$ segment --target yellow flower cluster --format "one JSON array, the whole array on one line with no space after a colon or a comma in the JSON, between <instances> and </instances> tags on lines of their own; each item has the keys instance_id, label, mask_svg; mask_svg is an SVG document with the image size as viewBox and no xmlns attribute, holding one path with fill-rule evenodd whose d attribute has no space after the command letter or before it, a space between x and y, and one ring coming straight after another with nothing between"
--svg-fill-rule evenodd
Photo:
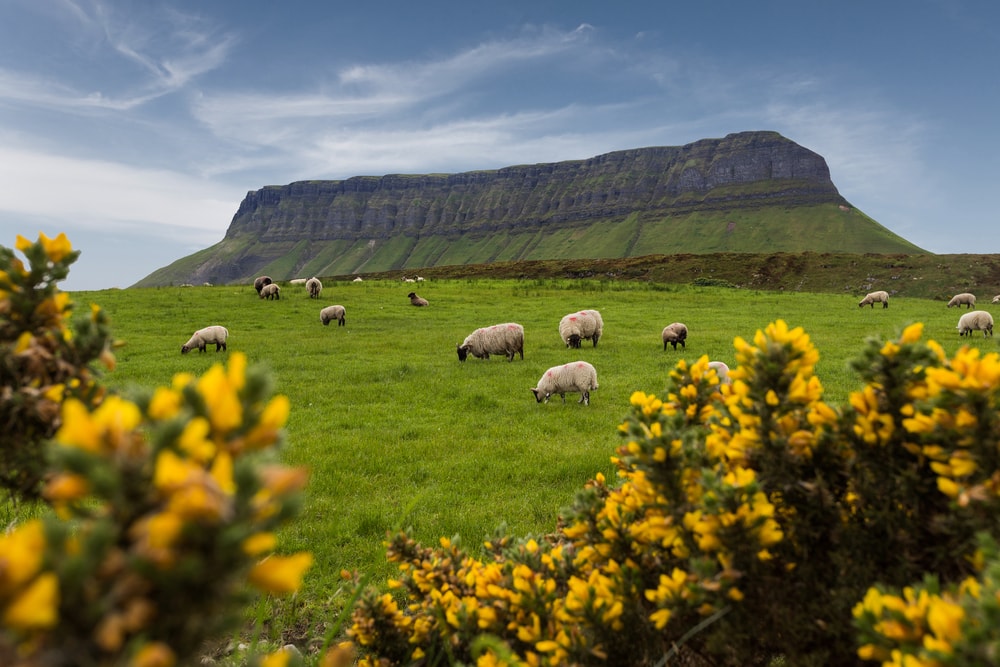
<instances>
[{"instance_id":1,"label":"yellow flower cluster","mask_svg":"<svg viewBox=\"0 0 1000 667\"><path fill-rule=\"evenodd\" d=\"M202 639L218 629L222 609L240 603L239 584L242 580L269 594L295 592L312 562L311 554L278 555L274 530L283 522L307 478L305 471L260 463L251 454L278 445L290 409L284 396L267 397L263 381L248 382L245 355L234 353L227 368L218 363L198 379L185 373L137 402L111 395L93 409L78 399L65 400L54 451L55 468L43 491L60 519L44 536L38 524L26 524L7 537L16 575L0 593L5 626L23 640L21 651L58 651L73 645L97 663L128 652L138 664L171 664L197 649ZM178 606L178 600L199 600L197 610ZM20 545L31 543L35 561L29 561ZM25 615L25 599L31 601L32 616ZM5 570L0 556L0 582ZM89 628L89 636L73 635Z\"/></svg>"}]
</instances>

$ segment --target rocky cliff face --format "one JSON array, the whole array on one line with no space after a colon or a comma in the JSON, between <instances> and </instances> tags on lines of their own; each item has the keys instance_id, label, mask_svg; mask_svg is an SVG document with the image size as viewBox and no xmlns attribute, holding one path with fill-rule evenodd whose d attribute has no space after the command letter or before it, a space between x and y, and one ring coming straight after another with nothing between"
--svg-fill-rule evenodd
<instances>
[{"instance_id":1,"label":"rocky cliff face","mask_svg":"<svg viewBox=\"0 0 1000 667\"><path fill-rule=\"evenodd\" d=\"M656 147L613 152L584 160L509 167L496 170L439 175L388 175L380 177L360 176L341 181L303 181L249 192L239 207L225 236L228 240L251 234L261 243L309 240L382 239L397 235L458 234L572 224L645 212L680 214L696 209L745 207L782 200L788 204L842 202L823 157L773 132L746 132L675 147Z\"/></svg>"},{"instance_id":2,"label":"rocky cliff face","mask_svg":"<svg viewBox=\"0 0 1000 667\"><path fill-rule=\"evenodd\" d=\"M587 159L451 174L361 176L339 181L304 181L250 191L240 205L222 242L150 274L135 286L251 282L256 275L267 274L278 280L311 276L333 276L427 267L548 259L639 257L652 254L744 252L790 252L901 253L922 251L853 208L838 193L823 157L773 132L744 132L676 147L656 147L619 151Z\"/></svg>"}]
</instances>

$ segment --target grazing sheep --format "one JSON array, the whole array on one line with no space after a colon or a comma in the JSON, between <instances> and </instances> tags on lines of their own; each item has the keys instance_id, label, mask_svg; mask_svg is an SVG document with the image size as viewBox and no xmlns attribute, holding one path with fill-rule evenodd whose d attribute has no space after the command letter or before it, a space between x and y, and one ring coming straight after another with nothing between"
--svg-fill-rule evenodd
<instances>
[{"instance_id":1,"label":"grazing sheep","mask_svg":"<svg viewBox=\"0 0 1000 667\"><path fill-rule=\"evenodd\" d=\"M464 342L457 346L457 352L459 360L464 362L470 352L475 358L489 359L490 354L504 354L509 361L513 361L516 354L520 354L523 361L524 330L522 325L515 323L504 323L477 329L465 338Z\"/></svg>"},{"instance_id":2,"label":"grazing sheep","mask_svg":"<svg viewBox=\"0 0 1000 667\"><path fill-rule=\"evenodd\" d=\"M677 344L681 344L682 348L686 347L686 340L688 333L688 329L685 324L679 322L675 322L666 326L662 331L662 339L664 352L668 344L672 344L674 350L676 350Z\"/></svg>"},{"instance_id":3,"label":"grazing sheep","mask_svg":"<svg viewBox=\"0 0 1000 667\"><path fill-rule=\"evenodd\" d=\"M262 291L263 287L273 282L269 276L264 275L257 277L254 281L254 287L259 295Z\"/></svg>"},{"instance_id":4,"label":"grazing sheep","mask_svg":"<svg viewBox=\"0 0 1000 667\"><path fill-rule=\"evenodd\" d=\"M275 283L270 283L263 286L260 293L260 298L270 300L280 300L280 287Z\"/></svg>"},{"instance_id":5,"label":"grazing sheep","mask_svg":"<svg viewBox=\"0 0 1000 667\"><path fill-rule=\"evenodd\" d=\"M303 278L297 278L289 280L289 284L292 285L305 285L307 281L307 279Z\"/></svg>"},{"instance_id":6,"label":"grazing sheep","mask_svg":"<svg viewBox=\"0 0 1000 667\"><path fill-rule=\"evenodd\" d=\"M346 311L343 305L331 305L320 310L320 320L324 326L335 320L338 322L338 326L345 326L345 321Z\"/></svg>"},{"instance_id":7,"label":"grazing sheep","mask_svg":"<svg viewBox=\"0 0 1000 667\"><path fill-rule=\"evenodd\" d=\"M584 339L592 339L595 348L603 330L603 320L599 312L595 310L584 310L565 315L560 321L559 326L560 337L569 348L580 348Z\"/></svg>"},{"instance_id":8,"label":"grazing sheep","mask_svg":"<svg viewBox=\"0 0 1000 667\"><path fill-rule=\"evenodd\" d=\"M548 402L551 395L559 394L565 404L565 393L570 392L576 392L582 395L578 402L589 406L590 391L598 388L596 369L590 364L584 361L575 361L563 365L550 368L543 374L535 387L530 390L535 394L536 402Z\"/></svg>"},{"instance_id":9,"label":"grazing sheep","mask_svg":"<svg viewBox=\"0 0 1000 667\"><path fill-rule=\"evenodd\" d=\"M717 375L721 386L722 385L732 385L732 379L729 375L730 370L727 364L720 361L712 361L707 365L711 368L715 369Z\"/></svg>"},{"instance_id":10,"label":"grazing sheep","mask_svg":"<svg viewBox=\"0 0 1000 667\"><path fill-rule=\"evenodd\" d=\"M888 308L889 304L889 296L887 291L876 291L868 294L858 303L859 307L863 307L865 305L869 305L874 309L874 303L878 302L882 303L882 308Z\"/></svg>"},{"instance_id":11,"label":"grazing sheep","mask_svg":"<svg viewBox=\"0 0 1000 667\"><path fill-rule=\"evenodd\" d=\"M363 282L363 280L360 276L353 278L352 282L357 283Z\"/></svg>"},{"instance_id":12,"label":"grazing sheep","mask_svg":"<svg viewBox=\"0 0 1000 667\"><path fill-rule=\"evenodd\" d=\"M205 352L207 345L216 344L216 352L227 349L228 330L224 327L219 325L214 325L197 330L186 343L181 346L181 354L186 354L191 350L197 348L201 352Z\"/></svg>"},{"instance_id":13,"label":"grazing sheep","mask_svg":"<svg viewBox=\"0 0 1000 667\"><path fill-rule=\"evenodd\" d=\"M425 298L420 297L414 292L409 292L408 297L412 305L419 307L428 306L428 302Z\"/></svg>"},{"instance_id":14,"label":"grazing sheep","mask_svg":"<svg viewBox=\"0 0 1000 667\"><path fill-rule=\"evenodd\" d=\"M997 296L994 296L991 302L992 303L1000 303L1000 295L995 295Z\"/></svg>"},{"instance_id":15,"label":"grazing sheep","mask_svg":"<svg viewBox=\"0 0 1000 667\"><path fill-rule=\"evenodd\" d=\"M312 277L305 282L306 288L310 298L318 298L322 290L322 283L317 277Z\"/></svg>"},{"instance_id":16,"label":"grazing sheep","mask_svg":"<svg viewBox=\"0 0 1000 667\"><path fill-rule=\"evenodd\" d=\"M957 327L961 337L967 334L971 337L973 331L984 331L984 337L993 336L993 329L994 323L992 315L986 311L969 311L960 317Z\"/></svg>"},{"instance_id":17,"label":"grazing sheep","mask_svg":"<svg viewBox=\"0 0 1000 667\"><path fill-rule=\"evenodd\" d=\"M948 308L955 306L967 305L967 310L971 310L971 307L975 305L976 301L975 295L968 293L960 293L951 298L947 305Z\"/></svg>"}]
</instances>

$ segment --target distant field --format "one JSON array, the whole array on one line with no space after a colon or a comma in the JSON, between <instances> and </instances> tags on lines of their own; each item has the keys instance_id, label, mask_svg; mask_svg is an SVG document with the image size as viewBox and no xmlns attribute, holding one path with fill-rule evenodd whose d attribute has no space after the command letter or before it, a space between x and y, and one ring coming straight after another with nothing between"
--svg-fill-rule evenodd
<instances>
[{"instance_id":1,"label":"distant field","mask_svg":"<svg viewBox=\"0 0 1000 667\"><path fill-rule=\"evenodd\" d=\"M168 384L175 372L202 372L227 353L180 354L180 347L196 328L221 323L230 329L230 349L272 369L277 391L290 397L292 408L283 460L312 470L307 501L300 519L285 534L287 549L311 549L317 558L301 596L319 606L337 604L338 572L344 568L373 573L376 583L390 574L381 542L388 530L411 525L423 542L459 535L472 548L502 525L514 536L550 532L578 489L598 472L613 473L610 458L619 441L616 431L633 391L662 392L669 371L681 357L692 361L705 354L733 365L733 337L751 338L775 318L806 329L821 353L818 372L829 402L841 405L859 382L846 366L867 336L894 337L910 322L925 322L925 336L938 340L950 355L964 342L995 353L994 339L959 339L955 327L961 312L933 300L896 298L889 309L858 309L856 297L592 280L496 280L468 279L405 284L397 281L327 282L320 299L309 299L303 287L284 285L281 301L261 301L251 286L153 288L72 293L81 311L92 301L109 312L115 337L125 343L117 352L118 366L105 380L120 389ZM548 367L580 358L596 365L600 384L588 407L577 404L575 395L539 406L529 390ZM507 321L520 322L526 329L525 359L508 363L502 358L458 362L455 348L474 328ZM597 348L566 349L556 330L562 314L591 307L602 312L606 330ZM691 332L686 350L663 350L659 332L672 321L685 321ZM336 303L347 307L346 327L320 325L319 308ZM431 306L415 309L405 295L414 288Z\"/></svg>"}]
</instances>

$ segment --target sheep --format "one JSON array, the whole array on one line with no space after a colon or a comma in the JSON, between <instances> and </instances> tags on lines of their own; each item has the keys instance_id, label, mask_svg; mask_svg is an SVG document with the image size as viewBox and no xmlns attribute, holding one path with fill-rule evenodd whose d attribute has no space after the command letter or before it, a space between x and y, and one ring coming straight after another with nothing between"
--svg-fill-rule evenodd
<instances>
[{"instance_id":1,"label":"sheep","mask_svg":"<svg viewBox=\"0 0 1000 667\"><path fill-rule=\"evenodd\" d=\"M181 348L181 353L186 354L191 350L197 348L201 352L205 352L208 345L212 344L216 344L216 352L227 349L228 330L224 327L219 325L213 325L195 331L188 341Z\"/></svg>"},{"instance_id":2,"label":"sheep","mask_svg":"<svg viewBox=\"0 0 1000 667\"><path fill-rule=\"evenodd\" d=\"M595 348L603 330L603 321L599 312L595 310L585 310L565 315L560 321L559 326L560 337L565 343L567 347L580 348L584 339L591 339Z\"/></svg>"},{"instance_id":3,"label":"sheep","mask_svg":"<svg viewBox=\"0 0 1000 667\"><path fill-rule=\"evenodd\" d=\"M363 280L360 276L353 278L352 282L357 283L363 282Z\"/></svg>"},{"instance_id":4,"label":"sheep","mask_svg":"<svg viewBox=\"0 0 1000 667\"><path fill-rule=\"evenodd\" d=\"M994 296L991 302L992 303L1000 303L1000 295L995 295L997 296Z\"/></svg>"},{"instance_id":5,"label":"sheep","mask_svg":"<svg viewBox=\"0 0 1000 667\"><path fill-rule=\"evenodd\" d=\"M732 385L732 379L729 374L730 369L726 363L719 361L712 361L707 365L711 368L715 369L720 385Z\"/></svg>"},{"instance_id":6,"label":"sheep","mask_svg":"<svg viewBox=\"0 0 1000 667\"><path fill-rule=\"evenodd\" d=\"M477 329L465 338L463 342L456 347L459 360L464 362L470 352L475 358L489 359L490 354L504 354L509 361L513 361L517 353L523 361L524 330L521 324L510 322Z\"/></svg>"},{"instance_id":7,"label":"sheep","mask_svg":"<svg viewBox=\"0 0 1000 667\"><path fill-rule=\"evenodd\" d=\"M672 344L674 350L676 350L677 344L681 344L682 348L686 347L686 340L688 333L688 329L685 324L677 321L666 326L662 331L663 350L666 350L668 344Z\"/></svg>"},{"instance_id":8,"label":"sheep","mask_svg":"<svg viewBox=\"0 0 1000 667\"><path fill-rule=\"evenodd\" d=\"M307 290L310 298L318 298L322 290L322 284L320 280L314 276L308 279L305 284Z\"/></svg>"},{"instance_id":9,"label":"sheep","mask_svg":"<svg viewBox=\"0 0 1000 667\"><path fill-rule=\"evenodd\" d=\"M270 300L274 299L276 300L280 300L280 287L275 283L270 283L263 286L260 293L260 298Z\"/></svg>"},{"instance_id":10,"label":"sheep","mask_svg":"<svg viewBox=\"0 0 1000 667\"><path fill-rule=\"evenodd\" d=\"M585 316L583 327L583 339L591 339L593 343L593 347L597 346L599 340L603 333L603 319L599 311L592 309L580 311L580 314ZM588 315L590 319L585 319Z\"/></svg>"},{"instance_id":11,"label":"sheep","mask_svg":"<svg viewBox=\"0 0 1000 667\"><path fill-rule=\"evenodd\" d=\"M869 305L874 309L874 303L881 302L883 308L888 308L889 304L889 296L887 291L876 291L868 294L858 303L859 307L863 307L865 305Z\"/></svg>"},{"instance_id":12,"label":"sheep","mask_svg":"<svg viewBox=\"0 0 1000 667\"><path fill-rule=\"evenodd\" d=\"M425 298L420 297L414 292L409 292L408 297L412 305L419 307L428 306L428 302Z\"/></svg>"},{"instance_id":13,"label":"sheep","mask_svg":"<svg viewBox=\"0 0 1000 667\"><path fill-rule=\"evenodd\" d=\"M338 326L345 326L345 321L346 311L343 305L331 305L320 310L320 320L324 326L335 320L338 322Z\"/></svg>"},{"instance_id":14,"label":"sheep","mask_svg":"<svg viewBox=\"0 0 1000 667\"><path fill-rule=\"evenodd\" d=\"M993 335L993 327L994 323L992 315L986 311L981 311L977 310L968 312L962 315L958 323L957 328L960 336L965 336L967 333L971 339L972 332L978 330L984 332L984 338Z\"/></svg>"},{"instance_id":15,"label":"sheep","mask_svg":"<svg viewBox=\"0 0 1000 667\"><path fill-rule=\"evenodd\" d=\"M948 308L955 306L967 305L967 310L971 310L971 307L975 305L976 301L975 295L968 293L960 293L951 298L947 305Z\"/></svg>"},{"instance_id":16,"label":"sheep","mask_svg":"<svg viewBox=\"0 0 1000 667\"><path fill-rule=\"evenodd\" d=\"M263 288L263 287L273 282L269 276L263 275L256 278L253 284L259 296Z\"/></svg>"},{"instance_id":17,"label":"sheep","mask_svg":"<svg viewBox=\"0 0 1000 667\"><path fill-rule=\"evenodd\" d=\"M590 364L584 361L576 361L550 368L543 374L535 387L531 389L538 403L547 402L552 395L559 394L565 403L565 393L570 392L578 392L582 396L578 402L589 406L590 391L598 389L597 374L595 368Z\"/></svg>"},{"instance_id":18,"label":"sheep","mask_svg":"<svg viewBox=\"0 0 1000 667\"><path fill-rule=\"evenodd\" d=\"M303 278L297 278L289 280L289 284L292 285L304 285L307 283L307 279Z\"/></svg>"}]
</instances>

